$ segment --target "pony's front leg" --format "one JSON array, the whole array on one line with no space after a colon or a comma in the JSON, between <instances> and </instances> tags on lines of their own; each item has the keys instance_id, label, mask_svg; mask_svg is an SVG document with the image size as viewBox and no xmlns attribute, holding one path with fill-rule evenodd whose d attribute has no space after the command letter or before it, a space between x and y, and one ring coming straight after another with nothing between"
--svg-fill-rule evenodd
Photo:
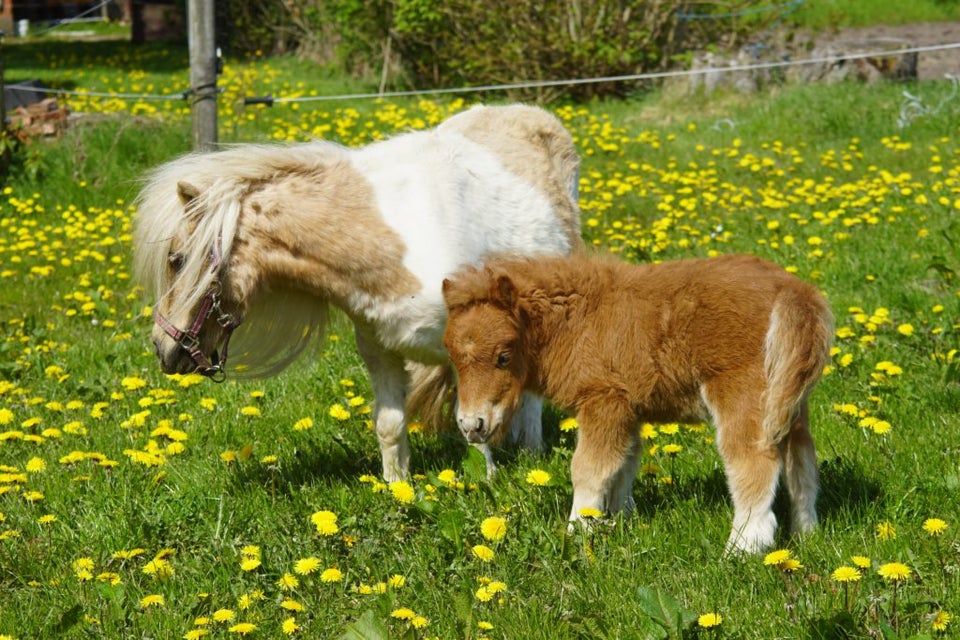
<instances>
[{"instance_id":1,"label":"pony's front leg","mask_svg":"<svg viewBox=\"0 0 960 640\"><path fill-rule=\"evenodd\" d=\"M388 483L407 477L409 465L409 444L404 412L405 408L405 395L408 383L408 374L405 368L403 358L387 351L357 328L356 335L358 350L367 367L374 396L374 405L373 416L380 447L382 459L383 477Z\"/></svg>"},{"instance_id":2,"label":"pony's front leg","mask_svg":"<svg viewBox=\"0 0 960 640\"><path fill-rule=\"evenodd\" d=\"M521 397L521 403L510 422L510 431L513 441L519 443L525 448L536 453L541 453L544 449L542 434L542 409L544 402L543 398L530 392L524 392Z\"/></svg>"}]
</instances>

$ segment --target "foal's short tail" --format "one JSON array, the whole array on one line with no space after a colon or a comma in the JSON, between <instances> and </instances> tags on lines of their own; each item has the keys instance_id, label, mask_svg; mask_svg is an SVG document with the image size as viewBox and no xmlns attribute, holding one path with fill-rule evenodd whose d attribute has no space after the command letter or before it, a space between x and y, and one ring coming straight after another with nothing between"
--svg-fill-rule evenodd
<instances>
[{"instance_id":1,"label":"foal's short tail","mask_svg":"<svg viewBox=\"0 0 960 640\"><path fill-rule=\"evenodd\" d=\"M770 322L765 341L765 363L767 386L764 401L763 435L768 445L778 444L785 438L828 361L833 332L833 318L827 302L814 288L804 283L802 287L788 286L778 292L770 316Z\"/></svg>"},{"instance_id":2,"label":"foal's short tail","mask_svg":"<svg viewBox=\"0 0 960 640\"><path fill-rule=\"evenodd\" d=\"M439 365L430 365L408 362L407 367L411 380L406 402L406 415L411 419L418 417L425 431L430 432L445 431L454 424L455 390L456 386L455 373L451 364Z\"/></svg>"}]
</instances>

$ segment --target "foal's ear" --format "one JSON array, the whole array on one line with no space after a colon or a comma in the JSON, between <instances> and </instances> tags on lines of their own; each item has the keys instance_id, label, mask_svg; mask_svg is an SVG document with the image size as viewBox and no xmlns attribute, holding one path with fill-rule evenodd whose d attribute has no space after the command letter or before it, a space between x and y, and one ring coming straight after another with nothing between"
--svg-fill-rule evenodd
<instances>
[{"instance_id":1,"label":"foal's ear","mask_svg":"<svg viewBox=\"0 0 960 640\"><path fill-rule=\"evenodd\" d=\"M177 192L183 206L186 207L196 198L200 195L200 191L198 187L186 181L178 181L177 186Z\"/></svg>"},{"instance_id":2,"label":"foal's ear","mask_svg":"<svg viewBox=\"0 0 960 640\"><path fill-rule=\"evenodd\" d=\"M495 287L493 293L495 299L505 308L512 311L516 307L517 293L516 286L509 275L501 274L496 278Z\"/></svg>"}]
</instances>

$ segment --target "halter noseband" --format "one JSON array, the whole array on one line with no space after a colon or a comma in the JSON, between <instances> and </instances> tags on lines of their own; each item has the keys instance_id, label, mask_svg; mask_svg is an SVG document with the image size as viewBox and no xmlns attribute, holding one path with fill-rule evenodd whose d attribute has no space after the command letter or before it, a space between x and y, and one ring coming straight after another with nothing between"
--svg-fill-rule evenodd
<instances>
[{"instance_id":1,"label":"halter noseband","mask_svg":"<svg viewBox=\"0 0 960 640\"><path fill-rule=\"evenodd\" d=\"M222 310L220 304L221 283L218 278L212 281L210 286L204 295L196 315L190 327L185 331L176 327L155 308L154 313L155 323L183 349L188 352L196 365L195 372L208 377L217 382L223 382L226 378L225 368L229 341L233 331L241 322ZM219 350L220 354L215 364L200 350L199 334L204 324L215 312L217 324L223 329L222 346ZM218 248L215 244L210 253L211 264L210 272L215 273L219 267L221 258Z\"/></svg>"}]
</instances>

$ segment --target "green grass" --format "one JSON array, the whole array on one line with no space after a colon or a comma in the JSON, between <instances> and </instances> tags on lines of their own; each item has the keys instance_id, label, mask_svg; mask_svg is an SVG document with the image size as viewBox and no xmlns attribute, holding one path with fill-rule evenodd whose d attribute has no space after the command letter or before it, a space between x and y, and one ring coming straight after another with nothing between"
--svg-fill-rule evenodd
<instances>
[{"instance_id":1,"label":"green grass","mask_svg":"<svg viewBox=\"0 0 960 640\"><path fill-rule=\"evenodd\" d=\"M873 0L866 2L858 0L807 0L794 12L790 14L789 20L805 26L816 28L849 27L858 27L885 24L895 25L922 22L936 22L960 19L960 4L955 0L919 0L907 3L890 0Z\"/></svg>"},{"instance_id":2,"label":"green grass","mask_svg":"<svg viewBox=\"0 0 960 640\"><path fill-rule=\"evenodd\" d=\"M576 434L559 430L560 413L546 413L549 453L540 458L505 448L499 477L488 485L475 457L455 435L412 437L413 502L402 503L380 484L377 441L367 422L371 393L345 320L340 318L314 358L258 383L183 381L161 375L149 344L145 302L129 280L129 222L138 178L147 168L188 149L189 121L180 104L71 100L72 109L90 114L56 140L32 142L33 165L13 166L0 205L0 633L15 637L178 637L203 629L213 637L236 637L251 622L258 637L279 637L291 618L300 637L363 637L519 638L718 637L934 637L933 615L959 613L960 393L957 357L960 310L956 217L960 209L960 109L954 102L898 128L903 85L785 87L754 98L719 96L706 101L656 93L638 101L558 107L583 156L581 188L586 240L633 262L746 251L770 258L818 284L831 300L839 329L833 366L814 394L810 410L821 463L820 530L802 539L777 539L804 566L788 573L755 558L722 558L732 513L709 427L662 429L650 445L682 444L675 458L651 449L634 489L638 513L565 535L571 492L568 467ZM303 140L317 134L353 145L437 121L463 106L458 102L406 101L243 108L236 99L247 91L320 91L336 78L287 61L228 61L220 110L223 140ZM67 73L61 47L38 67L11 47L14 74L38 74L83 88L152 93L177 92L185 81L182 50L76 49L80 72ZM872 561L855 584L830 579L855 555ZM908 86L931 107L950 94L946 83ZM484 539L482 523L488 517L506 518L506 536L495 543ZM336 513L338 532L323 536L310 519L322 509ZM894 584L877 574L890 561L907 564L911 576ZM713 611L724 618L714 630L699 629L695 618ZM927 518L943 518L949 527L937 538L922 529ZM493 548L494 560L482 563L470 549L481 543ZM248 545L258 546L260 566L242 568ZM296 575L298 560L317 558L316 572ZM551 475L546 487L526 482L537 468ZM429 621L423 630L402 617L402 607ZM286 573L300 580L291 592L277 584ZM330 417L334 404L348 409L349 419ZM484 583L506 587L491 596Z\"/></svg>"}]
</instances>

